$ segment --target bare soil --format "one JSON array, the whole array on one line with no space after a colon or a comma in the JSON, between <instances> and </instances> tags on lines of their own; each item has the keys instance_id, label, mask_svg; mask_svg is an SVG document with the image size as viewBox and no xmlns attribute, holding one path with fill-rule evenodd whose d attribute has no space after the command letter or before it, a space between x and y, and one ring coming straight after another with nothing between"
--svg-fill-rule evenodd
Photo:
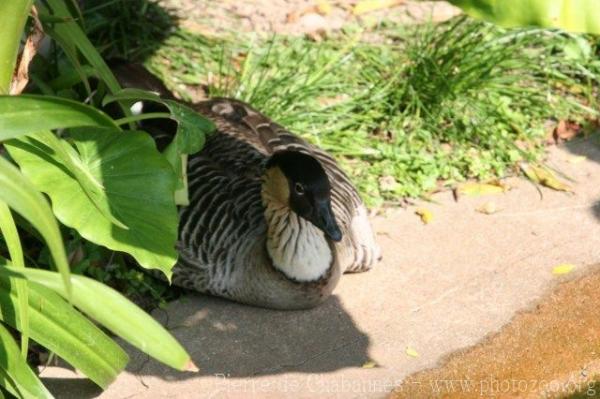
<instances>
[{"instance_id":1,"label":"bare soil","mask_svg":"<svg viewBox=\"0 0 600 399\"><path fill-rule=\"evenodd\" d=\"M392 5L354 16L353 9L360 1L352 0L329 1L299 0L252 0L248 1L226 0L217 1L211 0L160 0L160 4L173 11L181 20L182 26L195 32L210 35L222 35L234 32L253 32L267 34L289 34L296 35L339 30L346 24L355 23L365 26L373 26L384 21L403 24L427 21L443 21L461 12L448 3L441 1L416 1L412 0L398 1Z\"/></svg>"}]
</instances>

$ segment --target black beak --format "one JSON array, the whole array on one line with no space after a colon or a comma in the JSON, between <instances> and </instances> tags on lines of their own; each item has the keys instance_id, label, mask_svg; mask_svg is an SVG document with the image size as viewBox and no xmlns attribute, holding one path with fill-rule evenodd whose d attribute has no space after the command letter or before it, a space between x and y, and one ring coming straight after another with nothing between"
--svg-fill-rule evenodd
<instances>
[{"instance_id":1,"label":"black beak","mask_svg":"<svg viewBox=\"0 0 600 399\"><path fill-rule=\"evenodd\" d=\"M338 225L335 219L331 206L330 201L321 201L317 203L315 209L315 215L313 223L323 231L332 241L339 242L342 238L342 234Z\"/></svg>"}]
</instances>

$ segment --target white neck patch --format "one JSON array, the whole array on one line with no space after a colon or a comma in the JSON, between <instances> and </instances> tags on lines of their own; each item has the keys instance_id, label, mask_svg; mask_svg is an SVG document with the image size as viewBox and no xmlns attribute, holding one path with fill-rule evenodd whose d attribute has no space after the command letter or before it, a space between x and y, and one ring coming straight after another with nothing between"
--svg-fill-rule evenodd
<instances>
[{"instance_id":1,"label":"white neck patch","mask_svg":"<svg viewBox=\"0 0 600 399\"><path fill-rule=\"evenodd\" d=\"M300 217L286 207L267 206L265 214L268 225L267 250L275 267L291 279L304 282L317 280L325 274L331 265L332 259L331 250L323 232L311 223Z\"/></svg>"}]
</instances>

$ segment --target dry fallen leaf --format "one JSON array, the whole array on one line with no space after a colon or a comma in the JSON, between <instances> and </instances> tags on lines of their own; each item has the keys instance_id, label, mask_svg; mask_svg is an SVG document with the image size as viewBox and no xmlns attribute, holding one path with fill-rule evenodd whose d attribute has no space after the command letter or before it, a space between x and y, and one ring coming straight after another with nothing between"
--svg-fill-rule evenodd
<instances>
[{"instance_id":1,"label":"dry fallen leaf","mask_svg":"<svg viewBox=\"0 0 600 399\"><path fill-rule=\"evenodd\" d=\"M571 264L561 264L554 267L552 273L555 275L563 275L567 274L571 272L575 269L575 265Z\"/></svg>"},{"instance_id":2,"label":"dry fallen leaf","mask_svg":"<svg viewBox=\"0 0 600 399\"><path fill-rule=\"evenodd\" d=\"M429 224L433 219L433 214L428 209L424 208L417 208L415 211L416 214L420 216L421 219L424 224Z\"/></svg>"},{"instance_id":3,"label":"dry fallen leaf","mask_svg":"<svg viewBox=\"0 0 600 399\"><path fill-rule=\"evenodd\" d=\"M557 125L553 133L554 140L558 143L563 141L567 141L575 137L581 130L581 126L574 122L570 121L560 120Z\"/></svg>"},{"instance_id":4,"label":"dry fallen leaf","mask_svg":"<svg viewBox=\"0 0 600 399\"><path fill-rule=\"evenodd\" d=\"M286 23L295 23L299 21L302 17L308 14L312 14L316 13L325 16L331 14L332 8L328 1L324 0L316 2L317 4L297 10L291 12L287 14Z\"/></svg>"},{"instance_id":5,"label":"dry fallen leaf","mask_svg":"<svg viewBox=\"0 0 600 399\"><path fill-rule=\"evenodd\" d=\"M381 9L391 7L402 3L405 0L366 0L360 1L354 6L353 11L352 11L354 15L360 15Z\"/></svg>"},{"instance_id":6,"label":"dry fallen leaf","mask_svg":"<svg viewBox=\"0 0 600 399\"><path fill-rule=\"evenodd\" d=\"M480 183L468 182L460 185L457 190L459 194L471 196L477 196L484 195L497 194L502 193L509 190L511 188L498 181L486 183Z\"/></svg>"},{"instance_id":7,"label":"dry fallen leaf","mask_svg":"<svg viewBox=\"0 0 600 399\"><path fill-rule=\"evenodd\" d=\"M587 157L585 156L572 156L574 157L570 157L567 161L572 164L577 164L587 160Z\"/></svg>"},{"instance_id":8,"label":"dry fallen leaf","mask_svg":"<svg viewBox=\"0 0 600 399\"><path fill-rule=\"evenodd\" d=\"M531 165L524 162L520 164L520 168L528 178L534 182L538 183L549 188L559 191L566 191L571 192L572 190L569 186L559 180L551 171L544 167L540 166Z\"/></svg>"},{"instance_id":9,"label":"dry fallen leaf","mask_svg":"<svg viewBox=\"0 0 600 399\"><path fill-rule=\"evenodd\" d=\"M419 355L418 353L414 348L410 347L407 347L405 352L407 356L415 358L420 356Z\"/></svg>"},{"instance_id":10,"label":"dry fallen leaf","mask_svg":"<svg viewBox=\"0 0 600 399\"><path fill-rule=\"evenodd\" d=\"M377 363L371 360L370 360L366 362L362 365L362 368L368 369L375 368L377 365Z\"/></svg>"},{"instance_id":11,"label":"dry fallen leaf","mask_svg":"<svg viewBox=\"0 0 600 399\"><path fill-rule=\"evenodd\" d=\"M331 5L330 5L329 1L325 0L322 0L317 2L316 9L319 14L324 15L328 15L331 13L332 9Z\"/></svg>"},{"instance_id":12,"label":"dry fallen leaf","mask_svg":"<svg viewBox=\"0 0 600 399\"><path fill-rule=\"evenodd\" d=\"M498 210L496 205L495 202L490 201L483 204L475 210L478 212L489 215L496 213Z\"/></svg>"},{"instance_id":13,"label":"dry fallen leaf","mask_svg":"<svg viewBox=\"0 0 600 399\"><path fill-rule=\"evenodd\" d=\"M288 13L286 17L286 23L290 24L292 23L296 23L300 17L301 16L301 12L295 11Z\"/></svg>"}]
</instances>

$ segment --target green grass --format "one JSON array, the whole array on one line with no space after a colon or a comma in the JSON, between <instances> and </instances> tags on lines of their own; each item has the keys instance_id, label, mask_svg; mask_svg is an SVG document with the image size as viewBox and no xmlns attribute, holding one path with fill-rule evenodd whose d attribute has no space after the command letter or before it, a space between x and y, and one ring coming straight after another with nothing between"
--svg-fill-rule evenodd
<instances>
[{"instance_id":1,"label":"green grass","mask_svg":"<svg viewBox=\"0 0 600 399\"><path fill-rule=\"evenodd\" d=\"M199 89L208 96L231 96L247 101L293 131L334 153L352 176L369 205L379 205L385 201L394 202L403 197L427 196L431 192L467 179L491 179L518 172L516 166L520 160L538 160L543 157L544 125L548 120L571 119L580 122L597 116L596 90L600 77L600 61L595 44L582 37L541 30L506 31L464 18L458 18L444 24L404 28L383 26L372 32L349 30L318 43L306 38L276 37L261 39L245 37L226 40L209 40L184 31L176 31L145 63L184 99L191 99L189 93ZM367 35L376 38L373 43L364 42Z\"/></svg>"}]
</instances>

